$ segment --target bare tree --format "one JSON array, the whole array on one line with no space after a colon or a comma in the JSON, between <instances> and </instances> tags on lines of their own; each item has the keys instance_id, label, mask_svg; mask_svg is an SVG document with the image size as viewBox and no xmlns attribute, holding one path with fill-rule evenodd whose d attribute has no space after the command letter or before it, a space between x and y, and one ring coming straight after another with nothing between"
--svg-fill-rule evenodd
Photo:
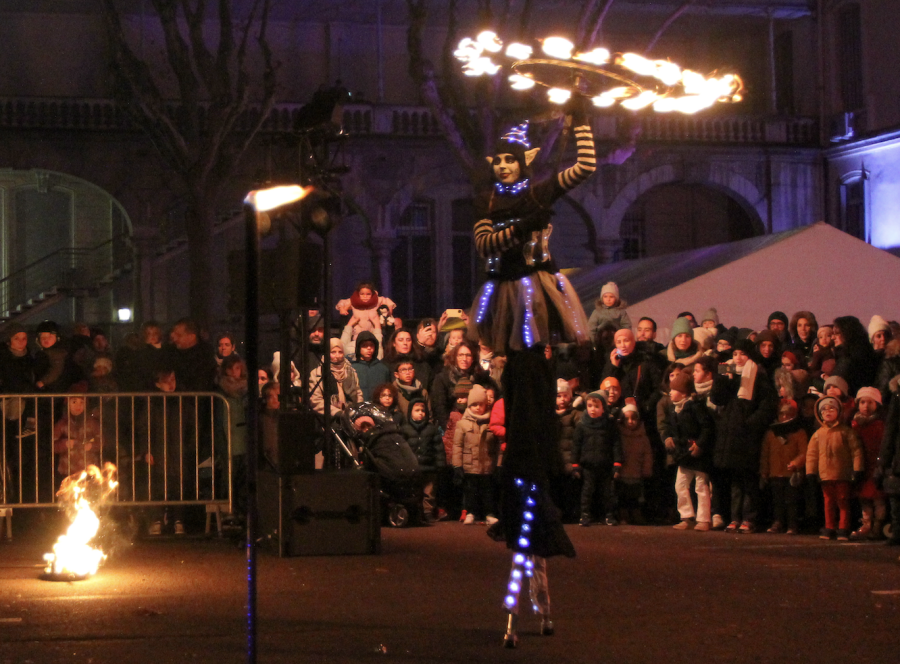
<instances>
[{"instance_id":1,"label":"bare tree","mask_svg":"<svg viewBox=\"0 0 900 664\"><path fill-rule=\"evenodd\" d=\"M177 175L186 193L188 204L186 224L190 273L190 312L204 326L210 321L212 279L211 240L220 194L272 109L276 95L276 66L266 37L270 0L254 0L248 14L236 19L233 5L244 5L233 0L151 0L165 38L165 53L170 75L175 76L177 99L164 99L160 83L164 73L155 71L133 51L125 33L115 0L101 0L109 46L115 94L137 125L146 132L166 164ZM249 67L249 44L255 27L255 45L261 57L261 70L251 74ZM217 24L217 34L210 37L209 27Z\"/></svg>"}]
</instances>

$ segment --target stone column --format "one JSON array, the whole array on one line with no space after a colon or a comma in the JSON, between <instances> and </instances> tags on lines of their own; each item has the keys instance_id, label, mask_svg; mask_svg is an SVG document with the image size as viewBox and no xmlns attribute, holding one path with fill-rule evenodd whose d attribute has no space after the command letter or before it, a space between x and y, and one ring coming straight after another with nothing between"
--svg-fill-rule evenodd
<instances>
[{"instance_id":1,"label":"stone column","mask_svg":"<svg viewBox=\"0 0 900 664\"><path fill-rule=\"evenodd\" d=\"M398 243L395 230L391 228L381 227L374 231L371 240L371 246L375 258L377 269L379 292L388 296L392 293L391 272L391 255Z\"/></svg>"}]
</instances>

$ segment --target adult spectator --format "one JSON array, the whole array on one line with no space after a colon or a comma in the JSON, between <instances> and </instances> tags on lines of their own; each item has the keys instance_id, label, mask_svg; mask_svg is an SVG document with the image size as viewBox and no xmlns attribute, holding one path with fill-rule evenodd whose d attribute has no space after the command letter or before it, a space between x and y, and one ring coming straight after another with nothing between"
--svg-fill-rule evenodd
<instances>
[{"instance_id":1,"label":"adult spectator","mask_svg":"<svg viewBox=\"0 0 900 664\"><path fill-rule=\"evenodd\" d=\"M666 355L669 362L679 362L686 366L692 364L703 355L703 351L699 344L694 338L693 329L697 325L692 325L689 319L681 315L672 326L672 338L666 350Z\"/></svg>"},{"instance_id":2,"label":"adult spectator","mask_svg":"<svg viewBox=\"0 0 900 664\"><path fill-rule=\"evenodd\" d=\"M61 339L58 325L53 321L45 320L38 326L36 331L39 349L35 356L35 385L39 390L58 393L67 392L71 385L78 381L80 377L80 371L74 363L66 346Z\"/></svg>"},{"instance_id":3,"label":"adult spectator","mask_svg":"<svg viewBox=\"0 0 900 664\"><path fill-rule=\"evenodd\" d=\"M24 394L33 393L35 389L34 380L34 359L28 350L28 334L20 323L11 323L5 331L5 343L0 346L0 393L7 394ZM8 405L9 401L5 400L3 410L7 415L6 420L17 419L9 416L12 414L11 408L19 408L17 403L15 407Z\"/></svg>"},{"instance_id":4,"label":"adult spectator","mask_svg":"<svg viewBox=\"0 0 900 664\"><path fill-rule=\"evenodd\" d=\"M661 376L655 364L647 360L644 354L638 350L635 337L631 330L626 328L617 331L614 338L616 347L610 354L610 360L605 366L602 378L612 377L617 379L621 387L622 395L627 402L630 398L638 408L643 422L651 421L655 415L655 401L653 397Z\"/></svg>"},{"instance_id":5,"label":"adult spectator","mask_svg":"<svg viewBox=\"0 0 900 664\"><path fill-rule=\"evenodd\" d=\"M789 322L786 314L780 311L774 311L768 318L766 328L774 333L778 338L781 344L784 345L790 341L788 334L788 328Z\"/></svg>"},{"instance_id":6,"label":"adult spectator","mask_svg":"<svg viewBox=\"0 0 900 664\"><path fill-rule=\"evenodd\" d=\"M235 345L233 336L229 333L226 333L219 336L216 341L216 362L221 368L222 361L229 356L235 353Z\"/></svg>"},{"instance_id":7,"label":"adult spectator","mask_svg":"<svg viewBox=\"0 0 900 664\"><path fill-rule=\"evenodd\" d=\"M832 374L840 376L847 381L850 395L855 395L861 387L874 385L878 368L878 357L870 344L867 332L858 319L853 316L844 316L835 319L832 326L832 332L834 339L834 350L836 364Z\"/></svg>"},{"instance_id":8,"label":"adult spectator","mask_svg":"<svg viewBox=\"0 0 900 664\"><path fill-rule=\"evenodd\" d=\"M818 323L813 313L808 311L798 311L791 317L789 325L790 341L790 349L803 361L804 365L808 365L813 356L817 340L818 328Z\"/></svg>"},{"instance_id":9,"label":"adult spectator","mask_svg":"<svg viewBox=\"0 0 900 664\"><path fill-rule=\"evenodd\" d=\"M470 390L476 371L476 365L474 361L476 353L471 344L465 341L450 350L445 356L445 366L441 373L435 377L430 391L435 422L445 429L457 398L454 393L459 384L468 384Z\"/></svg>"},{"instance_id":10,"label":"adult spectator","mask_svg":"<svg viewBox=\"0 0 900 664\"><path fill-rule=\"evenodd\" d=\"M416 377L426 389L430 390L434 376L428 363L422 357L414 339L412 332L406 328L398 328L388 340L384 355L386 364L391 368L395 368L402 359L412 361L415 367L415 373Z\"/></svg>"},{"instance_id":11,"label":"adult spectator","mask_svg":"<svg viewBox=\"0 0 900 664\"><path fill-rule=\"evenodd\" d=\"M432 377L441 371L443 364L443 351L438 342L438 323L432 318L425 318L420 321L416 330L415 342L417 346L422 359L429 365Z\"/></svg>"},{"instance_id":12,"label":"adult spectator","mask_svg":"<svg viewBox=\"0 0 900 664\"><path fill-rule=\"evenodd\" d=\"M726 530L730 532L752 533L756 532L760 498L759 479L760 458L763 439L768 427L776 418L778 400L773 385L765 372L753 358L755 351L753 343L746 339L737 342L729 365L731 372L715 376L709 398L720 410L717 429L714 463L719 468L728 472L731 479L731 522Z\"/></svg>"},{"instance_id":13,"label":"adult spectator","mask_svg":"<svg viewBox=\"0 0 900 664\"><path fill-rule=\"evenodd\" d=\"M164 362L175 370L178 391L200 392L214 390L217 367L213 351L200 337L199 329L196 323L187 317L176 322L170 334L172 345L164 348Z\"/></svg>"},{"instance_id":14,"label":"adult spectator","mask_svg":"<svg viewBox=\"0 0 900 664\"><path fill-rule=\"evenodd\" d=\"M363 395L364 400L369 400L376 386L388 382L392 379L391 373L386 364L378 359L380 345L376 336L372 331L364 330L358 334L355 344L355 354L351 364L357 375L360 389Z\"/></svg>"}]
</instances>

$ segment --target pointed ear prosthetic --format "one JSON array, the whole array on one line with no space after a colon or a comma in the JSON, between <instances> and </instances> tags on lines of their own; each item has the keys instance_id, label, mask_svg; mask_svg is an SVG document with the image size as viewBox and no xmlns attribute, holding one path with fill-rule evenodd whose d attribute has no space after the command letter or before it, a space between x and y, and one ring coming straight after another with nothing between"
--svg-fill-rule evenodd
<instances>
[{"instance_id":1,"label":"pointed ear prosthetic","mask_svg":"<svg viewBox=\"0 0 900 664\"><path fill-rule=\"evenodd\" d=\"M530 165L540 150L540 148L533 148L525 151L525 164L526 166Z\"/></svg>"}]
</instances>

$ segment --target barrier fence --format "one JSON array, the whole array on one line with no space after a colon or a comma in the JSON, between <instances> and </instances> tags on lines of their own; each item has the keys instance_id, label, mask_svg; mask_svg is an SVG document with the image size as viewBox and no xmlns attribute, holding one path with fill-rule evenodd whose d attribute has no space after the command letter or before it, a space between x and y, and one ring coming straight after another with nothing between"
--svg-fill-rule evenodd
<instances>
[{"instance_id":1,"label":"barrier fence","mask_svg":"<svg viewBox=\"0 0 900 664\"><path fill-rule=\"evenodd\" d=\"M243 436L243 409L234 413L227 399L217 393L152 393L48 394L2 395L3 428L0 437L2 480L0 498L0 516L8 516L10 508L36 508L56 505L56 493L62 480L92 464L114 463L117 467L119 483L113 496L116 506L214 505L220 511L231 511L233 496L232 435Z\"/></svg>"}]
</instances>

